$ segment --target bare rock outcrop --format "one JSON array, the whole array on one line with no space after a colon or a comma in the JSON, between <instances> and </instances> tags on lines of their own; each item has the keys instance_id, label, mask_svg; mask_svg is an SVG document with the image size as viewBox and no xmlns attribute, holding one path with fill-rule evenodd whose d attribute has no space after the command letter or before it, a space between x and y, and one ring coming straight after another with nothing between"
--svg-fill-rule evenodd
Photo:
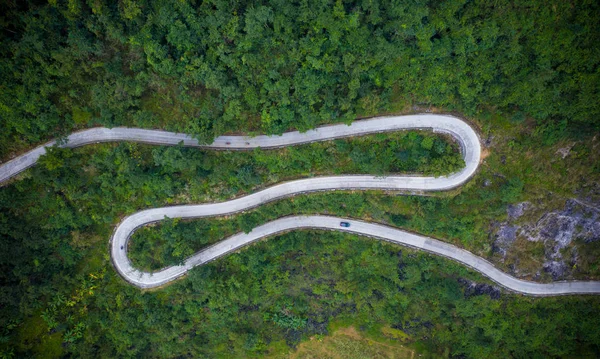
<instances>
[{"instance_id":1,"label":"bare rock outcrop","mask_svg":"<svg viewBox=\"0 0 600 359\"><path fill-rule=\"evenodd\" d=\"M577 262L579 245L600 240L600 209L594 205L588 204L578 199L573 198L566 201L564 208L544 213L536 222L524 223L517 224L517 220L526 212L533 207L531 203L525 202L509 205L507 209L508 220L498 224L493 245L494 253L498 253L504 259L517 238L523 238L529 241L544 243L544 255L545 261L542 268L556 280L564 279L570 275L571 269Z\"/></svg>"}]
</instances>

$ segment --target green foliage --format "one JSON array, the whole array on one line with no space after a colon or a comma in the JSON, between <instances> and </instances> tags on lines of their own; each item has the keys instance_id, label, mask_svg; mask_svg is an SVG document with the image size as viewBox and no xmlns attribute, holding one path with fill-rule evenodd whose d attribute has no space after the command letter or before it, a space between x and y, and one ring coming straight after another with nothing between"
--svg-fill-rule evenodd
<instances>
[{"instance_id":1,"label":"green foliage","mask_svg":"<svg viewBox=\"0 0 600 359\"><path fill-rule=\"evenodd\" d=\"M251 5L242 1L223 2L218 0L200 3L175 0L149 1L122 1L112 7L100 2L55 1L47 4L33 1L0 4L4 31L1 39L0 116L0 157L78 128L96 125L158 127L195 134L200 140L209 142L217 135L232 130L280 133L291 128L307 130L318 124L352 120L358 115L373 115L395 108L394 99L458 110L473 115L485 104L513 114L517 123L531 115L547 131L549 140L565 134L565 126L588 124L597 130L600 123L598 57L594 49L599 41L598 4L594 2L572 4L562 1L501 1L496 3L453 1L441 3L414 3L331 1L309 1L305 2L263 1Z\"/></svg>"},{"instance_id":2,"label":"green foliage","mask_svg":"<svg viewBox=\"0 0 600 359\"><path fill-rule=\"evenodd\" d=\"M64 343L70 344L73 343L82 338L86 327L85 323L81 322L77 324L76 324L74 328L66 331L64 335Z\"/></svg>"},{"instance_id":3,"label":"green foliage","mask_svg":"<svg viewBox=\"0 0 600 359\"><path fill-rule=\"evenodd\" d=\"M376 192L316 194L280 201L232 218L189 222L165 221L156 227L141 228L132 238L131 259L140 266L158 269L231 234L292 213L328 213L388 223L453 242L481 255L489 255L489 225L503 218L507 204L525 199L546 200L548 192L567 196L594 182L599 169L596 145L576 145L567 161L555 161L555 150L569 137L596 133L600 124L598 56L599 28L597 2L536 1L393 3L337 1L197 2L168 0L103 3L95 1L5 2L0 5L3 34L0 40L0 158L77 129L92 126L134 126L188 132L207 142L224 132L279 133L292 129L307 130L321 123L350 122L357 117L397 111L398 104L434 106L480 116L483 132L500 136L477 177L457 193L429 198L393 196ZM485 296L466 297L458 278L481 279L457 264L412 251L347 235L318 232L295 232L263 242L191 272L188 277L158 292L142 292L123 283L110 268L105 242L122 216L150 207L228 199L289 178L322 174L415 172L439 175L455 171L463 165L454 144L426 133L414 132L303 146L274 152L212 153L179 147L149 147L133 144L103 145L72 151L54 148L23 179L0 189L0 279L0 355L10 357L60 356L83 357L252 357L268 355L275 343L294 345L312 335L323 335L329 319L343 316L367 330L385 324L398 327L437 354L459 357L598 357L598 299L594 297L541 299L504 295L497 301ZM598 275L594 250L580 252L588 266L580 276Z\"/></svg>"},{"instance_id":4,"label":"green foliage","mask_svg":"<svg viewBox=\"0 0 600 359\"><path fill-rule=\"evenodd\" d=\"M307 319L298 317L290 313L286 310L281 310L281 313L275 313L271 314L267 313L263 316L264 320L272 322L279 327L285 329L299 330L305 327L307 323Z\"/></svg>"},{"instance_id":5,"label":"green foliage","mask_svg":"<svg viewBox=\"0 0 600 359\"><path fill-rule=\"evenodd\" d=\"M564 120L559 122L551 122L543 123L536 128L536 135L540 136L542 140L545 145L550 145L554 144L565 137L565 131L567 127L567 122L568 121Z\"/></svg>"},{"instance_id":6,"label":"green foliage","mask_svg":"<svg viewBox=\"0 0 600 359\"><path fill-rule=\"evenodd\" d=\"M338 233L301 231L283 235L250 247L239 254L234 254L193 271L187 278L160 291L142 294L119 283L116 277L107 281L100 297L103 305L115 310L95 310L88 323L94 328L93 346L82 346L72 349L74 353L139 356L149 355L172 356L191 353L202 356L222 355L239 357L266 354L268 348L258 344L284 340L292 345L301 339L324 332L324 327L331 318L344 316L366 330L384 323L398 327L440 355L446 350L457 356L476 358L483 356L545 356L596 354L599 337L593 334L599 317L591 314L598 310L599 301L595 297L529 298L507 294L495 300L486 295L466 297L456 277L482 280L459 265L440 258L398 247ZM117 308L113 291L117 291L128 301ZM169 338L181 338L177 345L169 346ZM567 334L571 340L561 340Z\"/></svg>"},{"instance_id":7,"label":"green foliage","mask_svg":"<svg viewBox=\"0 0 600 359\"><path fill-rule=\"evenodd\" d=\"M431 150L434 142L432 138L425 138L421 143L421 145L423 148L427 150Z\"/></svg>"},{"instance_id":8,"label":"green foliage","mask_svg":"<svg viewBox=\"0 0 600 359\"><path fill-rule=\"evenodd\" d=\"M37 335L53 337L48 341L73 356L103 357L126 356L235 356L261 356L271 351L270 343L282 342L293 345L313 334L323 334L328 319L345 316L366 329L385 323L396 326L440 355L446 352L469 357L555 355L595 356L599 339L595 337L597 298L531 299L508 295L497 301L480 297L464 298L458 277L480 280L460 265L371 240L321 232L295 232L265 241L191 272L188 277L161 291L142 293L123 282L111 269L105 245L120 217L140 209L178 203L194 203L225 199L255 190L234 178L244 166L254 168L262 187L288 177L351 171L360 174L363 164L352 161L352 155L368 156L375 147L387 169L410 164L412 171L419 172L441 151L441 158L458 157L456 147L436 136L429 152L421 144L431 134L411 132L335 141L273 151L233 152L209 152L179 147L159 147L131 144L101 145L73 150L52 150L43 161L59 165L33 167L21 180L0 189L0 229L4 246L0 258L3 271L2 319L11 348L0 346L2 351L28 356L44 347L46 339L26 340L16 335L30 318L38 318L45 329L42 313L56 332ZM285 215L300 213L327 213L387 223L457 243L476 253L487 256L489 223L505 215L506 201L531 195L531 190L542 184L550 189L571 188L572 177L548 176L549 172L523 163L544 164L537 156L523 155L536 139L525 127L522 134L508 136L512 144L497 147L479 173L458 195L435 197L395 196L379 192L321 193L278 201L232 218L180 221L166 220L156 226L140 228L133 236L129 252L135 264L157 269L228 236ZM570 166L571 171L591 168L596 158L591 146L577 145L572 151L580 166ZM578 343L576 347L555 337L556 333L568 333ZM535 153L552 155L556 149L541 147ZM480 182L491 177L494 183L486 188ZM277 314L276 322L264 317L264 313ZM554 317L531 315L553 311ZM558 162L551 169L563 172ZM507 156L505 166L499 157Z\"/></svg>"},{"instance_id":9,"label":"green foliage","mask_svg":"<svg viewBox=\"0 0 600 359\"><path fill-rule=\"evenodd\" d=\"M184 189L186 183L194 183L193 193L198 200L217 199L226 199L233 195L255 190L258 186L279 181L278 173L285 173L286 178L314 173L326 174L353 173L367 173L386 174L402 172L413 172L439 175L457 171L464 163L455 144L449 143L443 138L426 133L409 132L382 135L306 145L274 151L255 150L251 153L202 151L180 147L137 147L142 153L136 155L142 162L140 168L154 175L172 176L176 188ZM131 260L140 267L154 270L162 268L166 264L177 264L200 248L239 230L249 232L265 220L263 215L251 213L247 216L239 216L234 223L216 219L209 219L180 223L170 220L163 221L158 225L159 230L153 227L145 227L135 232L130 243ZM434 148L423 149L420 143L428 139ZM396 155L396 153L407 153L406 158ZM222 188L222 183L227 183L226 188Z\"/></svg>"},{"instance_id":10,"label":"green foliage","mask_svg":"<svg viewBox=\"0 0 600 359\"><path fill-rule=\"evenodd\" d=\"M504 185L501 194L501 201L508 203L514 203L518 201L521 194L522 194L524 185L523 181L517 177L513 177Z\"/></svg>"}]
</instances>

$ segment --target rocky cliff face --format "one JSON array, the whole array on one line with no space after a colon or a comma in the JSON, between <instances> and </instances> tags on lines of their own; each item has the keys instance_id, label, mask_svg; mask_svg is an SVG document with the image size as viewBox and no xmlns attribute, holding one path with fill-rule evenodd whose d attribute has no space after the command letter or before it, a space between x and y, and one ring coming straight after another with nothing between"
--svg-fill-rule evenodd
<instances>
[{"instance_id":1,"label":"rocky cliff face","mask_svg":"<svg viewBox=\"0 0 600 359\"><path fill-rule=\"evenodd\" d=\"M497 224L494 236L493 249L494 253L500 256L501 260L506 259L507 254L513 247L518 239L534 242L543 243L544 254L543 270L551 275L553 280L559 280L569 278L572 274L572 269L577 266L580 251L586 251L586 244L600 240L600 207L593 204L587 203L575 198L567 200L563 208L544 213L540 216L531 220L524 221L520 220L523 215L535 208L530 202L524 202L508 206L507 211L508 219L504 222ZM518 265L513 265L513 274L520 275Z\"/></svg>"}]
</instances>

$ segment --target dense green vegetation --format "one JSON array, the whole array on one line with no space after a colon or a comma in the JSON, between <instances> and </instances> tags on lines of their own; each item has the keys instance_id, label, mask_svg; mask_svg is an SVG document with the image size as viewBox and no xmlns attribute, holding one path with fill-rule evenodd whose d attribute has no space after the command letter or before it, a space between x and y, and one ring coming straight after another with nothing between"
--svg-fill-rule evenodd
<instances>
[{"instance_id":1,"label":"dense green vegetation","mask_svg":"<svg viewBox=\"0 0 600 359\"><path fill-rule=\"evenodd\" d=\"M421 173L437 175L451 173L460 169L464 163L456 146L425 132L410 132L406 133L383 134L348 140L339 140L283 149L275 151L229 152L199 151L195 149L175 148L152 149L153 157L145 156L149 161L142 162L144 170L174 175L185 183L193 183L195 187L183 193L197 200L222 199L245 193L261 184L274 183L301 175L350 174L360 173L385 175L393 173ZM215 219L200 220L175 226L176 221L164 221L159 231L152 227L143 228L135 234L134 247L132 260L141 267L155 269L178 262L205 246L243 229L248 231L265 219L242 217L241 222L228 222L226 228L217 228L213 224L225 222ZM288 208L275 209L276 213L290 213ZM319 210L331 209L327 205ZM339 204L339 200L331 203Z\"/></svg>"},{"instance_id":2,"label":"dense green vegetation","mask_svg":"<svg viewBox=\"0 0 600 359\"><path fill-rule=\"evenodd\" d=\"M597 309L598 301L593 298L529 299L507 296L496 301L487 296L466 297L454 276L471 277L463 267L437 258L384 244L334 233L298 232L279 237L196 271L186 280L169 287L165 291L139 295L137 290L129 290L132 300L122 306L138 308L146 314L142 324L136 324L134 334L128 321L136 320L136 314L100 312L99 322L114 320L122 324L110 326L117 333L126 333L136 345L157 353L181 353L181 349L162 344L174 337L196 336L186 341L199 345L194 350L207 354L216 349L224 356L260 355L268 344L282 340L292 345L303 335L321 333L330 316L349 316L366 330L384 321L403 329L416 339L429 336L431 345L442 349L451 345L453 354L466 353L469 357L522 356L576 353L580 354L593 349L588 343L597 341L593 329L599 318L591 314ZM147 337L147 329L156 324L161 329L150 331L160 345L153 345L153 340ZM189 334L178 332L190 313ZM104 337L93 341L101 347L109 347L121 342L120 338L107 345L102 345ZM567 334L571 340L561 340ZM117 347L125 349L124 343ZM524 339L526 333L532 337Z\"/></svg>"},{"instance_id":3,"label":"dense green vegetation","mask_svg":"<svg viewBox=\"0 0 600 359\"><path fill-rule=\"evenodd\" d=\"M492 253L491 231L495 222L506 219L506 205L525 200L535 203L538 208L533 214L539 215L563 205L566 199L579 195L593 202L600 200L598 185L600 178L600 164L599 138L580 141L565 141L550 145L543 145L546 133L532 131L529 125L517 125L505 118L485 113L489 116L486 134L493 134L493 153L487 156L477 177L459 189L459 193L443 193L431 194L427 197L397 196L374 191L349 193L329 193L309 195L273 203L227 219L205 219L141 229L133 234L131 256L139 267L157 269L176 262L205 246L240 230L248 231L256 226L285 215L321 213L372 220L440 238L466 248L475 253L493 260L495 264L508 270L512 264L519 264L521 271L532 273L538 273L543 263L543 243L529 243L527 247L516 248L515 260L499 261ZM600 278L600 242L585 243L574 272L575 278ZM556 159L556 149L572 144L572 154L565 160ZM551 277L542 271L536 280L548 281Z\"/></svg>"},{"instance_id":4,"label":"dense green vegetation","mask_svg":"<svg viewBox=\"0 0 600 359\"><path fill-rule=\"evenodd\" d=\"M542 243L514 248L517 262L499 262L491 252L491 227L506 216L506 205L528 199L542 212L577 194L598 202L600 103L598 2L527 1L359 2L118 1L53 1L17 1L0 3L0 159L40 142L84 127L125 125L185 131L207 142L223 132L274 133L379 114L442 109L467 114L491 147L477 177L458 190L421 197L372 192L313 194L279 201L230 218L184 222L169 221L137 231L132 242L132 258L140 267L155 268L172 263L225 236L282 216L298 213L328 213L386 223L443 239L486 257L505 270L515 263L533 273L541 267ZM367 239L337 233L298 231L267 240L200 268L168 287L146 293L124 283L111 268L106 245L114 226L123 216L148 207L229 199L290 178L336 173L422 172L436 175L451 172L462 165L455 148L443 138L414 131L335 141L272 151L214 152L126 143L95 145L75 150L53 149L38 164L0 191L0 357L257 357L282 354L312 335L325 335L330 321L342 320L369 334L384 327L438 357L600 357L599 297L530 298L509 294L473 295L464 280L487 280L450 261ZM600 278L600 242L582 243L574 278ZM562 160L554 153L561 147L570 146L570 155ZM543 272L539 280L551 279Z\"/></svg>"},{"instance_id":5,"label":"dense green vegetation","mask_svg":"<svg viewBox=\"0 0 600 359\"><path fill-rule=\"evenodd\" d=\"M86 357L142 356L171 357L184 356L255 357L296 344L301 338L324 333L330 317L345 317L364 330L379 327L383 321L403 331L413 340L424 341L433 352L474 357L519 357L572 355L578 357L594 356L597 352L598 299L594 297L542 299L506 295L494 300L488 295L467 295L457 277L475 278L461 266L438 258L385 244L336 233L295 232L255 245L245 251L193 271L186 279L161 290L145 293L125 284L115 275L105 274L98 279L80 279L82 289L94 289L73 306L67 305L78 292L66 297L63 303L54 297L49 314L58 324L54 328L65 331L63 352ZM35 324L26 322L18 330L20 337L25 338ZM20 349L36 348L39 337L23 341Z\"/></svg>"},{"instance_id":6,"label":"dense green vegetation","mask_svg":"<svg viewBox=\"0 0 600 359\"><path fill-rule=\"evenodd\" d=\"M598 128L600 115L599 94L599 4L594 1L478 1L456 0L443 2L259 1L122 1L118 2L53 0L47 4L34 1L3 2L0 13L2 23L0 75L0 157L76 127L128 125L156 127L193 133L206 142L227 130L280 133L290 128L305 130L325 122L351 121L358 115L372 115L414 101L474 115L484 105L491 105L511 114L516 121L532 115L547 131L560 134L571 122Z\"/></svg>"},{"instance_id":7,"label":"dense green vegetation","mask_svg":"<svg viewBox=\"0 0 600 359\"><path fill-rule=\"evenodd\" d=\"M174 203L193 203L231 198L294 175L303 177L311 166L325 173L343 173L347 165L358 166L352 154L367 154L373 146L384 152L401 144L403 151L411 151L426 166L435 146L428 150L423 147L425 137L442 144L443 140L423 133L398 133L301 146L291 149L250 152L211 152L175 147L159 147L126 143L97 145L73 150L55 149L19 180L0 190L3 253L1 258L3 279L2 316L5 340L9 341L4 351L30 355L53 350L78 356L146 356L183 355L252 356L289 351L287 345L322 331L329 319L346 318L365 330L386 324L404 328L412 338L439 355L464 353L469 357L543 354L560 356L566 353L590 354L598 350L598 341L588 327L598 325L599 317L591 314L600 304L596 297L543 299L525 298L508 294L497 300L484 296L471 297L460 279L484 280L458 265L445 260L369 240L338 234L300 231L265 241L194 272L168 288L144 293L125 284L111 269L106 243L119 217L137 210ZM293 213L331 213L386 223L442 238L485 256L490 256L489 222L503 217L508 203L556 191L557 197L580 190L590 183L564 176L563 165L573 174L598 178L591 168L598 157L584 141L575 147L578 154L567 162L554 163L549 170L541 163L559 144L539 147L531 156L521 155L544 137L519 124L503 130L506 120L493 116L490 130L498 143L478 176L456 192L428 197L400 196L382 192L330 193L314 194L278 201L232 218L183 222L167 221L156 227L143 228L133 237L132 258L144 266L159 268L229 234ZM254 169L258 181L240 183L236 171L246 165ZM581 267L581 277L597 276L598 269ZM569 344L554 338L570 332ZM514 335L514 322L528 336ZM445 152L443 158L456 158L456 150ZM326 156L336 157L340 166L332 166ZM491 177L494 182L485 188L481 183ZM405 170L419 171L419 163ZM410 273L409 281L397 271ZM510 163L503 165L500 157L506 157ZM475 317L461 309L466 305Z\"/></svg>"}]
</instances>

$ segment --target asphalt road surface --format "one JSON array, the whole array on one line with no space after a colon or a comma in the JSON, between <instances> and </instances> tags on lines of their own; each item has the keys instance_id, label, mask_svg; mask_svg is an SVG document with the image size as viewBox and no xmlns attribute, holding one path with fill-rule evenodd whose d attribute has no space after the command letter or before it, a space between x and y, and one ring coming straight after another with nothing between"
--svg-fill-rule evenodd
<instances>
[{"instance_id":1,"label":"asphalt road surface","mask_svg":"<svg viewBox=\"0 0 600 359\"><path fill-rule=\"evenodd\" d=\"M75 147L98 142L131 141L155 144L176 145L182 142L184 146L218 149L228 149L275 148L298 144L373 133L415 129L423 129L451 135L458 141L466 166L459 172L444 177L351 175L318 177L285 182L255 193L226 202L166 207L143 210L125 218L116 228L111 239L111 257L116 270L126 281L140 288L152 288L166 284L181 276L194 267L213 260L262 238L297 229L319 229L343 231L384 240L420 249L458 261L478 271L509 290L525 294L542 296L584 293L600 293L600 282L582 281L556 282L545 284L519 280L499 270L486 260L460 248L431 238L421 236L383 225L343 218L324 216L306 216L284 217L257 227L247 234L239 233L199 252L184 261L183 265L173 266L151 273L141 271L133 267L127 255L128 241L134 231L141 226L168 218L193 218L225 215L240 212L274 200L303 193L326 190L375 189L397 190L415 193L446 190L459 186L471 178L478 168L481 156L480 142L477 133L465 122L457 118L444 115L423 114L406 116L384 117L356 121L349 125L335 125L322 127L302 133L296 131L277 136L220 136L211 145L202 145L187 135L162 131L125 128L97 128L74 133L62 147ZM45 152L45 146L55 144L50 142L0 166L0 182L5 181L36 163L37 159ZM339 227L342 220L352 224L347 228Z\"/></svg>"}]
</instances>

